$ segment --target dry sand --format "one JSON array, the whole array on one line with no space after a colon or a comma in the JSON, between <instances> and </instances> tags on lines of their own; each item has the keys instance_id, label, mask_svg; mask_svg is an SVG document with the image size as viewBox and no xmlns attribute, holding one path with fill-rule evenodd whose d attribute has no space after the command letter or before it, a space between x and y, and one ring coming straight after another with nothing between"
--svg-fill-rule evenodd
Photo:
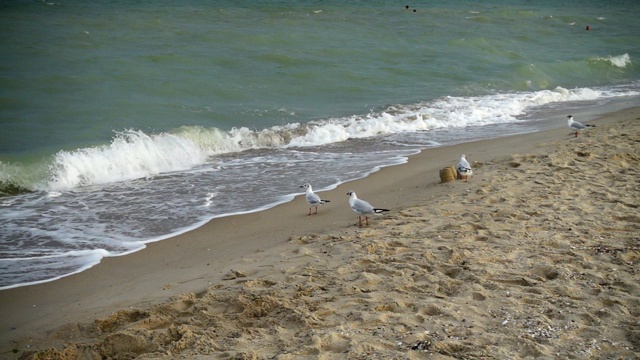
<instances>
[{"instance_id":1,"label":"dry sand","mask_svg":"<svg viewBox=\"0 0 640 360\"><path fill-rule=\"evenodd\" d=\"M307 216L308 208L302 195L292 202L258 213L218 219L192 232L151 245L147 249L125 257L111 258L85 272L46 284L0 291L0 356L11 359L353 359L634 359L640 357L640 288L638 265L640 258L640 108L630 108L592 121L598 126L574 138L566 127L551 131L427 150L409 159L408 164L386 168L366 178L321 194L332 202L320 208L318 215ZM352 189L375 206L392 209L388 215L372 217L370 226L357 227L357 215L349 210L346 192ZM439 168L456 164L461 153L466 153L476 172L469 182L439 183Z\"/></svg>"}]
</instances>

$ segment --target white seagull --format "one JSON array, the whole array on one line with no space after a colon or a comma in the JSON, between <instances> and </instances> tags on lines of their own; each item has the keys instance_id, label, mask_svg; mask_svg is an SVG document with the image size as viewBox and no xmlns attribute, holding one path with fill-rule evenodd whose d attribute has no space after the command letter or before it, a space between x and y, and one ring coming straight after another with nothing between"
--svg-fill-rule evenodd
<instances>
[{"instance_id":1,"label":"white seagull","mask_svg":"<svg viewBox=\"0 0 640 360\"><path fill-rule=\"evenodd\" d=\"M567 115L568 121L568 127L573 130L575 130L575 136L573 137L577 137L579 133L579 131L588 127L595 127L595 125L588 124L584 124L573 120L573 116L571 115Z\"/></svg>"},{"instance_id":2,"label":"white seagull","mask_svg":"<svg viewBox=\"0 0 640 360\"><path fill-rule=\"evenodd\" d=\"M321 199L318 195L313 192L312 187L309 183L306 183L300 187L306 189L306 200L310 206L308 215L312 215L311 211L312 207L315 207L315 214L317 214L318 208L319 205L323 205L325 203L330 202L329 200L325 200Z\"/></svg>"},{"instance_id":3,"label":"white seagull","mask_svg":"<svg viewBox=\"0 0 640 360\"><path fill-rule=\"evenodd\" d=\"M364 213L365 216L366 224L369 225L368 220L368 214L378 214L384 212L391 211L387 209L374 208L371 204L366 201L359 199L354 191L350 191L346 194L350 196L349 201L350 206L353 211L359 214L359 226L362 226L362 221L361 217Z\"/></svg>"},{"instance_id":4,"label":"white seagull","mask_svg":"<svg viewBox=\"0 0 640 360\"><path fill-rule=\"evenodd\" d=\"M465 181L468 181L469 176L471 176L473 172L469 163L466 158L466 155L462 154L460 158L459 162L457 166L457 170L460 175L460 176L465 178Z\"/></svg>"}]
</instances>

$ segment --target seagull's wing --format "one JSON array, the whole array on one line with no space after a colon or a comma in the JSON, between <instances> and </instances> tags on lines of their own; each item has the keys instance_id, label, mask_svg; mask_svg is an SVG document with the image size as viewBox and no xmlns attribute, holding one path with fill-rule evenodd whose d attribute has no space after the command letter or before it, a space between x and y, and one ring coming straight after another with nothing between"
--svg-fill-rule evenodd
<instances>
[{"instance_id":1,"label":"seagull's wing","mask_svg":"<svg viewBox=\"0 0 640 360\"><path fill-rule=\"evenodd\" d=\"M571 128L580 130L585 128L587 127L583 124L579 122L575 121L574 120L571 124Z\"/></svg>"},{"instance_id":2,"label":"seagull's wing","mask_svg":"<svg viewBox=\"0 0 640 360\"><path fill-rule=\"evenodd\" d=\"M458 164L457 169L460 170L471 170L471 169L470 165L466 159L462 158L461 158L459 163Z\"/></svg>"},{"instance_id":3,"label":"seagull's wing","mask_svg":"<svg viewBox=\"0 0 640 360\"><path fill-rule=\"evenodd\" d=\"M360 214L363 214L370 213L374 212L374 207L366 201L359 199L355 199L355 200L351 206L354 211Z\"/></svg>"},{"instance_id":4,"label":"seagull's wing","mask_svg":"<svg viewBox=\"0 0 640 360\"><path fill-rule=\"evenodd\" d=\"M306 195L306 199L309 204L312 205L316 205L321 203L322 202L319 196L316 194L312 192L308 192Z\"/></svg>"}]
</instances>

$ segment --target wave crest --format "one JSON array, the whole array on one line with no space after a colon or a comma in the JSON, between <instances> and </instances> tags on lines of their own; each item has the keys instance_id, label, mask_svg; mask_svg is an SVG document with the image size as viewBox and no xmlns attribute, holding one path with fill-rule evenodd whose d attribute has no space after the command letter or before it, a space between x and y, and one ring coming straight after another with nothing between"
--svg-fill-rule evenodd
<instances>
[{"instance_id":1,"label":"wave crest","mask_svg":"<svg viewBox=\"0 0 640 360\"><path fill-rule=\"evenodd\" d=\"M53 161L49 168L51 179L47 184L48 190L59 190L91 185L102 184L145 177L165 172L187 170L205 162L208 155L198 145L189 139L171 134L148 135L141 131L129 130L117 133L111 145L79 149L75 151L61 151L55 154Z\"/></svg>"},{"instance_id":2,"label":"wave crest","mask_svg":"<svg viewBox=\"0 0 640 360\"><path fill-rule=\"evenodd\" d=\"M629 65L631 65L631 60L630 56L626 53L621 55L616 56L602 57L598 57L592 60L595 62L603 62L615 67L620 68L625 68Z\"/></svg>"},{"instance_id":3,"label":"wave crest","mask_svg":"<svg viewBox=\"0 0 640 360\"><path fill-rule=\"evenodd\" d=\"M109 145L84 148L73 151L60 151L52 156L51 160L27 167L0 163L0 190L5 193L14 194L34 190L44 190L57 191L92 185L98 185L154 176L163 173L189 170L206 164L212 156L254 149L320 146L352 139L446 128L458 128L519 121L516 116L525 113L527 108L556 102L588 100L638 94L631 90L596 90L587 88L567 89L559 87L553 90L500 94L472 97L444 97L433 101L408 105L395 105L374 113L313 121L304 124L292 123L259 130L254 130L244 127L224 131L217 128L206 128L198 126L184 126L167 133L149 135L139 130L118 131Z\"/></svg>"}]
</instances>

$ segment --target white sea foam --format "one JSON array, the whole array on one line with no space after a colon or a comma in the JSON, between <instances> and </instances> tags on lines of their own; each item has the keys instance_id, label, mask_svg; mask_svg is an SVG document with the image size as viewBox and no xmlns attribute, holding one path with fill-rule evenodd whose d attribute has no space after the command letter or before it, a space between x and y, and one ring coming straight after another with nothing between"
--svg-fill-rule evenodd
<instances>
[{"instance_id":1,"label":"white sea foam","mask_svg":"<svg viewBox=\"0 0 640 360\"><path fill-rule=\"evenodd\" d=\"M211 156L251 149L304 147L319 146L348 140L383 135L424 131L432 129L455 128L514 122L531 107L557 102L591 100L628 94L585 88L567 89L559 87L553 90L500 94L472 97L444 97L434 101L410 105L389 106L386 110L368 114L314 121L304 124L294 123L257 130L241 127L225 131L215 128L208 129L196 126L185 126L168 133L149 135L139 130L130 130L118 133L110 145L57 153L50 169L53 176L45 188L49 190L69 189L82 186L110 183L148 177L163 173L188 170L205 164ZM626 63L630 57L626 55L609 59L613 63Z\"/></svg>"},{"instance_id":2,"label":"white sea foam","mask_svg":"<svg viewBox=\"0 0 640 360\"><path fill-rule=\"evenodd\" d=\"M409 106L393 106L380 113L316 122L308 124L305 133L292 139L287 146L316 146L356 138L361 138L381 135L421 131L433 129L453 128L513 122L517 121L517 116L525 113L527 108L557 102L568 101L591 100L612 95L605 92L584 88L570 90L559 87L553 90L493 95L476 97L445 97L432 102Z\"/></svg>"},{"instance_id":3,"label":"white sea foam","mask_svg":"<svg viewBox=\"0 0 640 360\"><path fill-rule=\"evenodd\" d=\"M103 249L94 249L90 250L81 250L68 252L50 256L42 256L35 258L16 258L0 259L0 269L4 275L13 273L15 277L13 285L0 285L0 290L4 290L27 285L33 285L57 280L86 270L98 264L105 257L110 256L109 252ZM47 280L29 280L21 281L21 276L27 276L28 279L37 278L38 273L48 274L58 269L64 269L66 268L75 270L61 272L61 275L52 277L42 277ZM31 273L22 274L25 267L29 267L31 263L34 263ZM19 268L14 267L19 266Z\"/></svg>"},{"instance_id":4,"label":"white sea foam","mask_svg":"<svg viewBox=\"0 0 640 360\"><path fill-rule=\"evenodd\" d=\"M208 193L206 196L204 205L205 207L209 207L212 205L213 201L212 200L218 195L214 192L212 193Z\"/></svg>"},{"instance_id":5,"label":"white sea foam","mask_svg":"<svg viewBox=\"0 0 640 360\"><path fill-rule=\"evenodd\" d=\"M203 163L207 157L206 152L192 140L185 137L170 134L148 135L141 131L128 130L117 134L111 144L107 146L86 148L73 151L61 151L56 154L50 170L54 177L48 184L48 189L68 189L81 186L110 183L120 181L140 178L165 172L187 170Z\"/></svg>"},{"instance_id":6,"label":"white sea foam","mask_svg":"<svg viewBox=\"0 0 640 360\"><path fill-rule=\"evenodd\" d=\"M620 68L624 68L632 63L629 55L626 52L625 54L617 56L612 56L605 58L600 58L600 60L604 60L609 62L613 65Z\"/></svg>"},{"instance_id":7,"label":"white sea foam","mask_svg":"<svg viewBox=\"0 0 640 360\"><path fill-rule=\"evenodd\" d=\"M623 69L632 64L631 57L626 52L625 54L613 56L603 57L597 57L589 59L589 62L594 63L607 63L608 65Z\"/></svg>"}]
</instances>

